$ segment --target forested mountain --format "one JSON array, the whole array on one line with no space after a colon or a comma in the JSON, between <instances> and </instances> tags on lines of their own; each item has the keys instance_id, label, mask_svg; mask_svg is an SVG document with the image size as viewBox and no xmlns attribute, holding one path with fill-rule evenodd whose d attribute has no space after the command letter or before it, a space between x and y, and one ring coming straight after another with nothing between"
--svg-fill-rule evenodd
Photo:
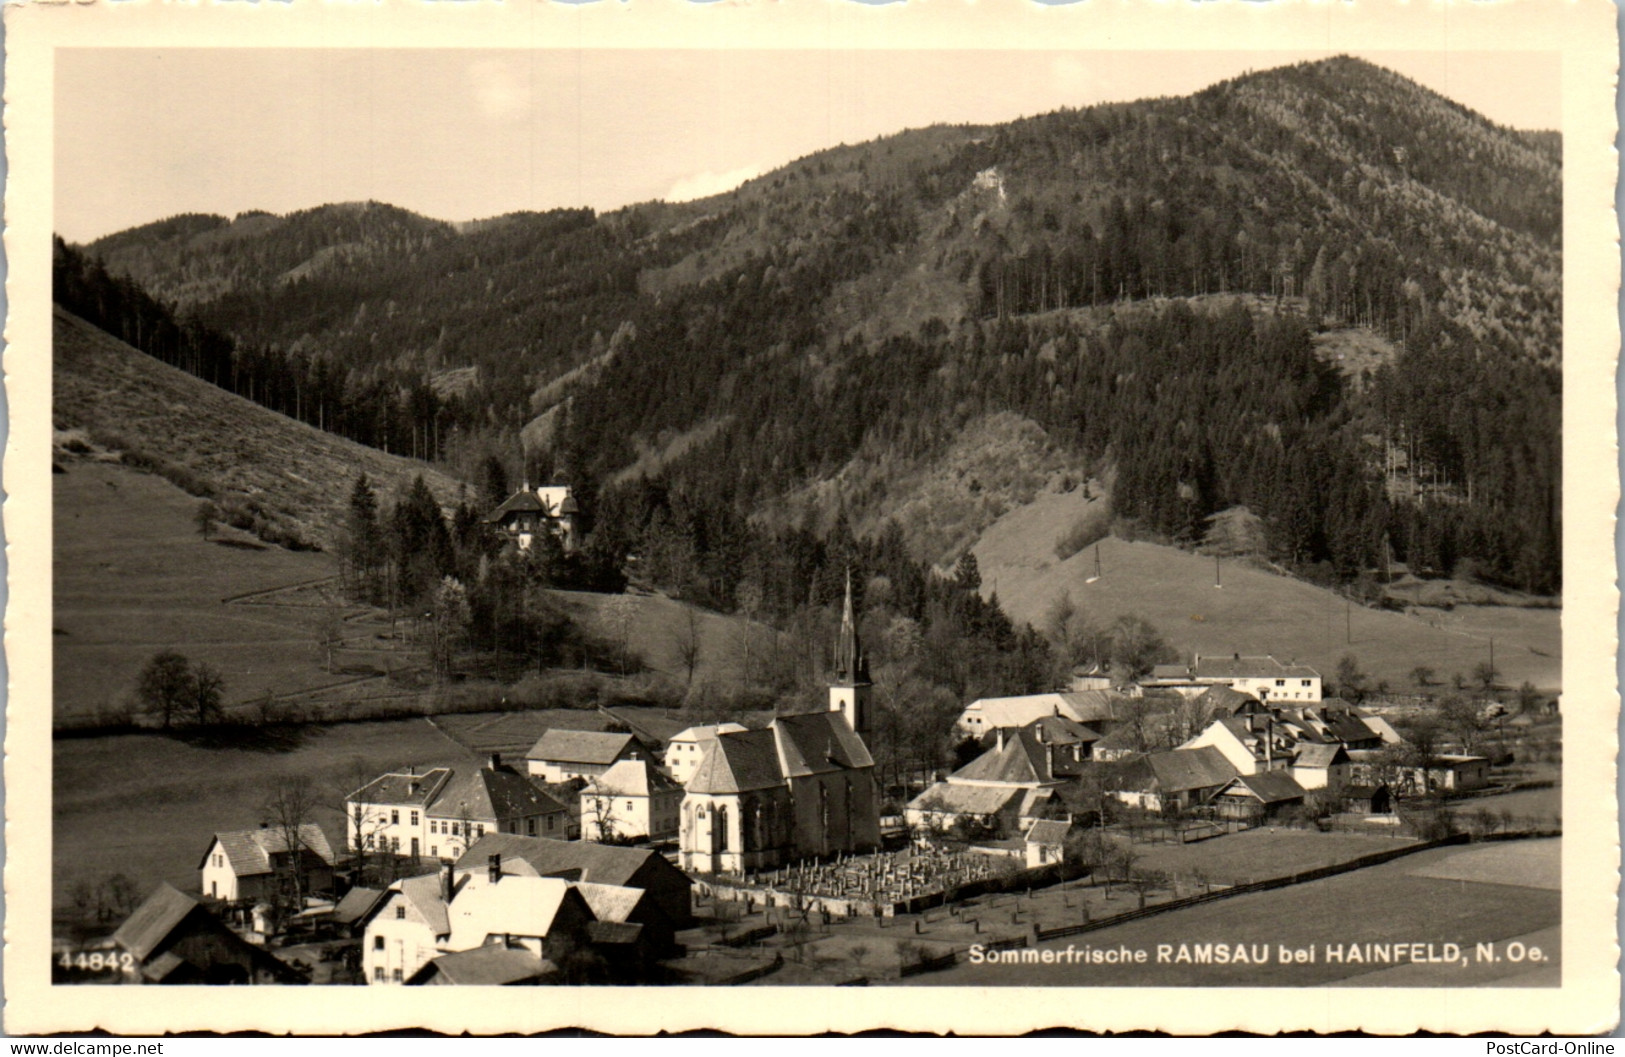
<instances>
[{"instance_id":1,"label":"forested mountain","mask_svg":"<svg viewBox=\"0 0 1625 1057\"><path fill-rule=\"evenodd\" d=\"M1115 513L1169 539L1191 539L1207 514L1243 503L1263 516L1276 560L1351 581L1390 558L1445 572L1469 558L1483 575L1539 592L1560 587L1561 170L1557 134L1508 131L1386 70L1346 58L1245 75L1192 96L1070 110L993 127L937 127L824 151L701 203L637 205L605 215L573 209L450 226L379 204L328 206L288 216L180 217L113 235L86 248L111 274L86 261L58 273L78 303L97 301L96 285L130 280L175 310L199 347L223 341L197 372L229 388L275 377L275 398L290 413L360 440L447 461L467 479L490 453L508 461L511 476L563 475L587 497L609 546L638 553L667 584L729 607L746 579L764 509L858 464L928 466L968 425L1002 413L1031 420L1080 472L1112 476ZM1335 327L1369 327L1399 349L1389 362L1348 377L1315 357L1312 334ZM867 474L865 490L824 489L821 525L878 530L885 516L885 474Z\"/></svg>"}]
</instances>

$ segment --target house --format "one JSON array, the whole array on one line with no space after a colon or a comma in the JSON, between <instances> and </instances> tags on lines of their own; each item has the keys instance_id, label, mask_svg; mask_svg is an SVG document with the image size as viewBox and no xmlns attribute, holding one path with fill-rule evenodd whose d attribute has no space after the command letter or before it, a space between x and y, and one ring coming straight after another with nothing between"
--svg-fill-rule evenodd
<instances>
[{"instance_id":1,"label":"house","mask_svg":"<svg viewBox=\"0 0 1625 1057\"><path fill-rule=\"evenodd\" d=\"M667 743L664 761L665 770L680 785L686 785L698 766L700 757L706 744L720 734L741 732L748 729L738 723L725 722L721 724L692 726L673 736Z\"/></svg>"},{"instance_id":2,"label":"house","mask_svg":"<svg viewBox=\"0 0 1625 1057\"><path fill-rule=\"evenodd\" d=\"M487 832L507 832L541 836L562 836L567 830L569 809L493 754L485 767L472 768L435 768L418 775L415 770L383 775L346 797L347 840L353 849L452 860Z\"/></svg>"},{"instance_id":3,"label":"house","mask_svg":"<svg viewBox=\"0 0 1625 1057\"><path fill-rule=\"evenodd\" d=\"M1347 750L1343 745L1334 743L1300 743L1296 754L1292 761L1290 772L1305 790L1326 789L1330 794L1337 795L1349 781L1351 759Z\"/></svg>"},{"instance_id":4,"label":"house","mask_svg":"<svg viewBox=\"0 0 1625 1057\"><path fill-rule=\"evenodd\" d=\"M995 745L941 782L935 783L907 805L904 817L912 827L928 829L953 825L961 819L973 820L995 830L1011 834L1021 831L1021 820L1040 816L1053 789L1066 780L1054 772L1054 746L1042 740L1042 726L1036 725L1006 734L1002 728L995 732Z\"/></svg>"},{"instance_id":5,"label":"house","mask_svg":"<svg viewBox=\"0 0 1625 1057\"><path fill-rule=\"evenodd\" d=\"M281 984L305 982L302 975L261 948L247 942L232 931L194 897L162 882L114 933L113 943L131 957L131 965L123 974L130 982L157 984Z\"/></svg>"},{"instance_id":6,"label":"house","mask_svg":"<svg viewBox=\"0 0 1625 1057\"><path fill-rule=\"evenodd\" d=\"M589 943L587 927L594 917L582 896L567 879L503 871L500 854L492 854L484 870L459 870L445 863L439 873L396 881L365 921L362 956L366 979L372 984L484 982L510 983L541 979ZM497 958L494 964L467 958L429 968L446 955L492 948L523 952L519 955ZM514 971L528 965L529 972Z\"/></svg>"},{"instance_id":7,"label":"house","mask_svg":"<svg viewBox=\"0 0 1625 1057\"><path fill-rule=\"evenodd\" d=\"M1255 714L1268 711L1258 698L1225 685L1210 685L1193 699L1196 713L1222 717Z\"/></svg>"},{"instance_id":8,"label":"house","mask_svg":"<svg viewBox=\"0 0 1625 1057\"><path fill-rule=\"evenodd\" d=\"M594 731L569 730L554 728L547 731L527 753L528 772L531 777L547 783L560 783L577 777L587 779L597 777L622 760L648 760L652 754L631 734Z\"/></svg>"},{"instance_id":9,"label":"house","mask_svg":"<svg viewBox=\"0 0 1625 1057\"><path fill-rule=\"evenodd\" d=\"M1115 762L1134 757L1157 748L1174 744L1179 723L1173 714L1157 713L1143 716L1137 721L1125 722L1106 733L1091 746L1091 758L1097 762Z\"/></svg>"},{"instance_id":10,"label":"house","mask_svg":"<svg viewBox=\"0 0 1625 1057\"><path fill-rule=\"evenodd\" d=\"M1388 814L1392 812L1392 798L1389 788L1386 784L1380 783L1375 785L1348 785L1342 791L1342 798L1347 811L1363 814Z\"/></svg>"},{"instance_id":11,"label":"house","mask_svg":"<svg viewBox=\"0 0 1625 1057\"><path fill-rule=\"evenodd\" d=\"M1354 785L1369 785L1386 784L1393 796L1412 797L1438 793L1458 793L1483 787L1489 781L1489 760L1482 756L1454 754L1435 754L1427 765L1396 761L1387 752L1372 750L1350 751L1350 783Z\"/></svg>"},{"instance_id":12,"label":"house","mask_svg":"<svg viewBox=\"0 0 1625 1057\"><path fill-rule=\"evenodd\" d=\"M1074 692L1079 692L1095 690L1112 690L1113 682L1108 665L1100 661L1090 665L1077 665L1071 673L1069 689Z\"/></svg>"},{"instance_id":13,"label":"house","mask_svg":"<svg viewBox=\"0 0 1625 1057\"><path fill-rule=\"evenodd\" d=\"M1061 716L1052 715L1035 720L1027 729L1032 730L1038 743L1043 746L1047 757L1047 770L1055 778L1074 777L1081 774L1092 757L1092 747L1103 736L1096 729Z\"/></svg>"},{"instance_id":14,"label":"house","mask_svg":"<svg viewBox=\"0 0 1625 1057\"><path fill-rule=\"evenodd\" d=\"M630 925L638 928L636 935L618 934L603 928L594 928L600 934L595 942L632 943L638 952L647 957L656 958L669 956L677 951L676 926L655 897L646 890L636 887L578 882L574 885L591 909L598 925Z\"/></svg>"},{"instance_id":15,"label":"house","mask_svg":"<svg viewBox=\"0 0 1625 1057\"><path fill-rule=\"evenodd\" d=\"M1397 743L1400 737L1383 721L1380 726L1387 729L1393 740L1366 716L1344 702L1331 698L1317 707L1298 710L1303 722L1307 724L1325 741L1338 743L1351 750L1378 749L1386 743Z\"/></svg>"},{"instance_id":16,"label":"house","mask_svg":"<svg viewBox=\"0 0 1625 1057\"><path fill-rule=\"evenodd\" d=\"M347 935L356 936L360 935L360 926L387 893L384 889L356 886L350 889L334 908L331 920Z\"/></svg>"},{"instance_id":17,"label":"house","mask_svg":"<svg viewBox=\"0 0 1625 1057\"><path fill-rule=\"evenodd\" d=\"M1252 821L1272 819L1292 808L1302 806L1306 794L1304 788L1286 771L1272 770L1239 775L1213 794L1209 802L1219 817Z\"/></svg>"},{"instance_id":18,"label":"house","mask_svg":"<svg viewBox=\"0 0 1625 1057\"><path fill-rule=\"evenodd\" d=\"M1072 827L1070 820L1037 820L1030 825L1025 835L1025 864L1028 869L1063 862L1065 841Z\"/></svg>"},{"instance_id":19,"label":"house","mask_svg":"<svg viewBox=\"0 0 1625 1057\"><path fill-rule=\"evenodd\" d=\"M1167 689L1193 699L1217 684L1257 698L1262 702L1292 701L1319 702L1322 697L1322 678L1315 669L1303 665L1283 664L1271 656L1243 656L1238 653L1226 658L1196 656L1192 666L1158 665L1138 684L1144 689Z\"/></svg>"},{"instance_id":20,"label":"house","mask_svg":"<svg viewBox=\"0 0 1625 1057\"><path fill-rule=\"evenodd\" d=\"M588 780L578 796L583 840L623 840L637 837L658 841L677 838L684 789L646 759L625 759L616 763L601 775Z\"/></svg>"},{"instance_id":21,"label":"house","mask_svg":"<svg viewBox=\"0 0 1625 1057\"><path fill-rule=\"evenodd\" d=\"M291 830L265 823L258 829L217 833L199 865L201 890L208 898L229 903L272 901L291 885L295 870L295 855L289 851L289 837L294 843L304 893L332 892L335 856L322 829L314 823L304 823Z\"/></svg>"},{"instance_id":22,"label":"house","mask_svg":"<svg viewBox=\"0 0 1625 1057\"><path fill-rule=\"evenodd\" d=\"M540 534L546 532L557 538L565 553L573 553L578 546L577 527L579 508L569 485L543 486L532 490L527 481L524 486L487 515L484 520L511 539L521 551L528 551Z\"/></svg>"},{"instance_id":23,"label":"house","mask_svg":"<svg viewBox=\"0 0 1625 1057\"><path fill-rule=\"evenodd\" d=\"M1222 753L1239 774L1251 774L1290 767L1298 742L1276 721L1274 716L1267 713L1225 717L1215 720L1199 734L1178 747L1184 749L1212 747Z\"/></svg>"},{"instance_id":24,"label":"house","mask_svg":"<svg viewBox=\"0 0 1625 1057\"><path fill-rule=\"evenodd\" d=\"M1025 727L1045 716L1061 716L1078 723L1111 725L1122 718L1126 702L1125 696L1109 690L1088 690L1079 692L1051 693L995 698L979 699L966 706L956 722L956 729L968 736L978 739L997 728L1014 729Z\"/></svg>"},{"instance_id":25,"label":"house","mask_svg":"<svg viewBox=\"0 0 1625 1057\"><path fill-rule=\"evenodd\" d=\"M455 985L470 986L506 986L551 983L558 975L558 969L552 962L524 947L514 947L498 944L439 956L430 960L405 982L413 985L436 986Z\"/></svg>"},{"instance_id":26,"label":"house","mask_svg":"<svg viewBox=\"0 0 1625 1057\"><path fill-rule=\"evenodd\" d=\"M425 814L426 832L424 836L430 858L455 859L487 832L523 834L529 836L560 836L565 832L569 815L568 809L526 777L503 763L499 754L492 754L486 767L459 771L444 785Z\"/></svg>"},{"instance_id":27,"label":"house","mask_svg":"<svg viewBox=\"0 0 1625 1057\"><path fill-rule=\"evenodd\" d=\"M563 877L576 882L642 889L678 930L689 927L692 920L692 879L657 852L647 849L490 833L474 845L455 866L459 873L483 868L491 855L499 855L504 871L522 875Z\"/></svg>"},{"instance_id":28,"label":"house","mask_svg":"<svg viewBox=\"0 0 1625 1057\"><path fill-rule=\"evenodd\" d=\"M737 873L774 867L797 859L874 850L880 843L878 804L873 760L863 738L869 731L871 685L867 665L857 634L849 577L827 711L776 717L766 730L723 733L708 741L684 793L679 839L682 868L705 873Z\"/></svg>"},{"instance_id":29,"label":"house","mask_svg":"<svg viewBox=\"0 0 1625 1057\"><path fill-rule=\"evenodd\" d=\"M1159 813L1181 812L1203 803L1237 776L1238 771L1217 747L1206 746L1153 753L1139 757L1124 764L1109 795L1128 805Z\"/></svg>"}]
</instances>

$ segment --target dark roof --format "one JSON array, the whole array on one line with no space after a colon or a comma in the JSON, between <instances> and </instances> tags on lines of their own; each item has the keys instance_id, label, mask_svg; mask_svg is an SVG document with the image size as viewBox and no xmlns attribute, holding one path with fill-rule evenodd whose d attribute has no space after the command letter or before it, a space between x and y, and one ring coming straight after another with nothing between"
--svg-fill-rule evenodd
<instances>
[{"instance_id":1,"label":"dark roof","mask_svg":"<svg viewBox=\"0 0 1625 1057\"><path fill-rule=\"evenodd\" d=\"M637 942L643 931L642 923L607 921L593 921L587 924L587 935L594 944L631 944Z\"/></svg>"},{"instance_id":2,"label":"dark roof","mask_svg":"<svg viewBox=\"0 0 1625 1057\"><path fill-rule=\"evenodd\" d=\"M272 870L272 856L288 852L286 834L280 826L273 825L252 830L215 833L215 839L222 847L234 874L239 877L270 874ZM316 823L303 823L297 829L297 838L302 850L309 851L330 866L334 861L334 855L323 831Z\"/></svg>"},{"instance_id":3,"label":"dark roof","mask_svg":"<svg viewBox=\"0 0 1625 1057\"><path fill-rule=\"evenodd\" d=\"M607 885L625 885L652 863L655 870L672 874L688 885L689 878L657 853L646 849L620 847L589 842L575 842L510 834L488 834L476 842L457 862L456 870L484 870L490 855L501 855L504 873L532 873L538 876L562 876L575 871L577 880ZM648 887L641 882L635 887Z\"/></svg>"},{"instance_id":4,"label":"dark roof","mask_svg":"<svg viewBox=\"0 0 1625 1057\"><path fill-rule=\"evenodd\" d=\"M332 919L339 924L351 924L367 916L386 896L385 890L357 886L353 888L342 898L334 909Z\"/></svg>"},{"instance_id":5,"label":"dark roof","mask_svg":"<svg viewBox=\"0 0 1625 1057\"><path fill-rule=\"evenodd\" d=\"M1063 716L1052 715L1039 718L1027 726L1041 731L1043 743L1062 745L1091 744L1101 738L1100 733L1090 727Z\"/></svg>"},{"instance_id":6,"label":"dark roof","mask_svg":"<svg viewBox=\"0 0 1625 1057\"><path fill-rule=\"evenodd\" d=\"M488 523L499 523L512 513L531 512L546 514L548 510L535 493L528 489L522 489L506 500L487 515L484 520Z\"/></svg>"},{"instance_id":7,"label":"dark roof","mask_svg":"<svg viewBox=\"0 0 1625 1057\"><path fill-rule=\"evenodd\" d=\"M785 779L780 767L774 730L748 730L723 734L703 743L704 748L694 774L686 785L686 791L693 793L733 793L782 785Z\"/></svg>"},{"instance_id":8,"label":"dark roof","mask_svg":"<svg viewBox=\"0 0 1625 1057\"><path fill-rule=\"evenodd\" d=\"M135 910L114 934L114 941L140 961L145 961L148 957L192 911L201 909L199 901L162 881L158 886Z\"/></svg>"},{"instance_id":9,"label":"dark roof","mask_svg":"<svg viewBox=\"0 0 1625 1057\"><path fill-rule=\"evenodd\" d=\"M1221 786L1238 775L1236 769L1216 747L1208 746L1194 749L1182 749L1150 754L1143 761L1150 768L1163 792L1176 792Z\"/></svg>"},{"instance_id":10,"label":"dark roof","mask_svg":"<svg viewBox=\"0 0 1625 1057\"><path fill-rule=\"evenodd\" d=\"M1322 710L1321 718L1327 729L1327 735L1345 744L1380 740L1380 735L1351 712L1337 709Z\"/></svg>"},{"instance_id":11,"label":"dark roof","mask_svg":"<svg viewBox=\"0 0 1625 1057\"><path fill-rule=\"evenodd\" d=\"M1317 768L1327 768L1339 762L1338 757L1342 756L1342 762L1348 762L1349 758L1346 750L1341 743L1306 743L1300 745L1294 763L1294 767Z\"/></svg>"},{"instance_id":12,"label":"dark roof","mask_svg":"<svg viewBox=\"0 0 1625 1057\"><path fill-rule=\"evenodd\" d=\"M551 761L605 765L613 763L634 739L630 733L569 730L555 728L547 730L526 755L528 760Z\"/></svg>"},{"instance_id":13,"label":"dark roof","mask_svg":"<svg viewBox=\"0 0 1625 1057\"><path fill-rule=\"evenodd\" d=\"M1013 785L1033 785L1052 781L1045 747L1038 741L1033 728L1023 728L1005 737L1002 749L995 746L952 774L950 781L1008 784Z\"/></svg>"},{"instance_id":14,"label":"dark roof","mask_svg":"<svg viewBox=\"0 0 1625 1057\"><path fill-rule=\"evenodd\" d=\"M1231 785L1238 783L1246 787L1257 799L1266 804L1302 800L1307 793L1289 772L1281 770L1271 770L1249 775L1238 775Z\"/></svg>"},{"instance_id":15,"label":"dark roof","mask_svg":"<svg viewBox=\"0 0 1625 1057\"><path fill-rule=\"evenodd\" d=\"M1050 820L1040 820L1033 823L1027 831L1025 839L1029 843L1052 844L1063 843L1070 830L1072 825L1070 821Z\"/></svg>"},{"instance_id":16,"label":"dark roof","mask_svg":"<svg viewBox=\"0 0 1625 1057\"><path fill-rule=\"evenodd\" d=\"M422 807L431 802L443 783L450 778L452 773L450 768L432 768L421 775L397 773L389 773L381 776L348 796L346 800L362 803L418 806Z\"/></svg>"},{"instance_id":17,"label":"dark roof","mask_svg":"<svg viewBox=\"0 0 1625 1057\"><path fill-rule=\"evenodd\" d=\"M770 728L775 734L786 777L795 777L841 770L873 767L873 760L863 742L840 712L821 711L807 714L776 716Z\"/></svg>"},{"instance_id":18,"label":"dark roof","mask_svg":"<svg viewBox=\"0 0 1625 1057\"><path fill-rule=\"evenodd\" d=\"M1194 703L1199 707L1211 708L1217 715L1235 715L1239 710L1260 704L1257 698L1222 684L1210 687L1197 697Z\"/></svg>"},{"instance_id":19,"label":"dark roof","mask_svg":"<svg viewBox=\"0 0 1625 1057\"><path fill-rule=\"evenodd\" d=\"M446 784L429 809L430 814L448 817L465 817L477 820L499 820L565 812L566 808L528 778L505 766L493 769L488 767L462 772Z\"/></svg>"},{"instance_id":20,"label":"dark roof","mask_svg":"<svg viewBox=\"0 0 1625 1057\"><path fill-rule=\"evenodd\" d=\"M441 956L432 960L413 977L412 983L421 983L437 975L447 983L457 985L510 985L537 979L555 971L553 964L541 956L525 949L490 945Z\"/></svg>"}]
</instances>

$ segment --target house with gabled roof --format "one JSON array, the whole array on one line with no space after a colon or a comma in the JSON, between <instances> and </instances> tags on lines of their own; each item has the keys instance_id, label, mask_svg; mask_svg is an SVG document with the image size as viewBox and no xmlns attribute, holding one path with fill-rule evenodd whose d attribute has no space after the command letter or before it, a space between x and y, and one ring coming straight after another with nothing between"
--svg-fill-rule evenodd
<instances>
[{"instance_id":1,"label":"house with gabled roof","mask_svg":"<svg viewBox=\"0 0 1625 1057\"><path fill-rule=\"evenodd\" d=\"M527 481L524 486L485 516L484 521L502 533L522 551L528 551L541 533L549 533L558 539L564 553L573 553L578 544L577 534L578 504L569 485L542 486L531 490Z\"/></svg>"},{"instance_id":2,"label":"house with gabled roof","mask_svg":"<svg viewBox=\"0 0 1625 1057\"><path fill-rule=\"evenodd\" d=\"M956 722L956 729L969 737L980 738L997 729L1015 729L1025 727L1044 716L1060 716L1077 723L1112 725L1122 718L1126 704L1124 695L1108 690L1099 689L979 699L968 704Z\"/></svg>"},{"instance_id":3,"label":"house with gabled roof","mask_svg":"<svg viewBox=\"0 0 1625 1057\"><path fill-rule=\"evenodd\" d=\"M492 754L484 767L434 768L419 776L415 770L384 775L346 797L347 838L353 847L419 858L453 860L486 833L505 832L536 836L562 836L567 832L570 810L524 775L504 763L499 754Z\"/></svg>"},{"instance_id":4,"label":"house with gabled roof","mask_svg":"<svg viewBox=\"0 0 1625 1057\"><path fill-rule=\"evenodd\" d=\"M732 721L717 724L690 726L672 737L667 743L663 763L668 774L680 785L686 785L696 770L705 745L721 734L742 732L748 728Z\"/></svg>"},{"instance_id":5,"label":"house with gabled roof","mask_svg":"<svg viewBox=\"0 0 1625 1057\"><path fill-rule=\"evenodd\" d=\"M292 967L238 936L195 898L162 881L142 902L112 936L115 946L130 957L130 966L123 974L130 982L154 984L283 984L304 982L305 978Z\"/></svg>"},{"instance_id":6,"label":"house with gabled roof","mask_svg":"<svg viewBox=\"0 0 1625 1057\"><path fill-rule=\"evenodd\" d=\"M588 779L579 794L581 838L588 841L644 839L656 841L669 840L678 836L683 787L655 766L651 760L625 759L617 762L601 775Z\"/></svg>"},{"instance_id":7,"label":"house with gabled roof","mask_svg":"<svg viewBox=\"0 0 1625 1057\"><path fill-rule=\"evenodd\" d=\"M1215 720L1194 737L1178 747L1185 750L1210 746L1218 749L1240 774L1252 774L1264 771L1290 768L1299 743L1270 713L1222 717Z\"/></svg>"},{"instance_id":8,"label":"house with gabled roof","mask_svg":"<svg viewBox=\"0 0 1625 1057\"><path fill-rule=\"evenodd\" d=\"M1053 789L1065 782L1065 777L1054 772L1054 746L1044 742L1042 727L1036 725L1007 733L1002 728L996 731L994 745L975 759L911 800L905 809L905 818L912 827L927 829L953 825L963 818L1012 834L1020 830L1020 820L1041 815Z\"/></svg>"},{"instance_id":9,"label":"house with gabled roof","mask_svg":"<svg viewBox=\"0 0 1625 1057\"><path fill-rule=\"evenodd\" d=\"M1340 743L1322 743L1300 742L1290 772L1305 790L1326 789L1329 793L1337 794L1348 784L1352 770L1352 760L1346 748Z\"/></svg>"},{"instance_id":10,"label":"house with gabled roof","mask_svg":"<svg viewBox=\"0 0 1625 1057\"><path fill-rule=\"evenodd\" d=\"M520 875L561 877L575 882L641 889L648 895L678 930L689 927L692 917L692 880L663 856L648 849L490 833L472 847L454 867L459 875L487 867L492 856L499 856L504 871Z\"/></svg>"},{"instance_id":11,"label":"house with gabled roof","mask_svg":"<svg viewBox=\"0 0 1625 1057\"><path fill-rule=\"evenodd\" d=\"M499 944L437 956L422 967L405 983L424 986L508 986L549 983L558 976L559 968L547 959L524 947L511 947Z\"/></svg>"},{"instance_id":12,"label":"house with gabled roof","mask_svg":"<svg viewBox=\"0 0 1625 1057\"><path fill-rule=\"evenodd\" d=\"M1237 653L1226 657L1196 656L1192 665L1158 665L1138 684L1144 689L1162 689L1175 691L1188 698L1199 696L1215 685L1221 685L1256 698L1265 703L1288 702L1319 702L1322 697L1322 679L1318 671L1306 665L1283 664L1271 656L1245 656Z\"/></svg>"},{"instance_id":13,"label":"house with gabled roof","mask_svg":"<svg viewBox=\"0 0 1625 1057\"><path fill-rule=\"evenodd\" d=\"M1061 820L1037 820L1031 823L1024 834L1025 864L1029 869L1063 862L1065 841L1072 828L1071 819Z\"/></svg>"},{"instance_id":14,"label":"house with gabled roof","mask_svg":"<svg viewBox=\"0 0 1625 1057\"><path fill-rule=\"evenodd\" d=\"M869 728L871 684L866 659L857 635L849 578L827 711L777 716L766 730L724 733L707 742L695 771L685 787L679 837L683 869L707 873L737 873L770 868L799 859L874 850L880 843L878 803L873 760L863 739Z\"/></svg>"},{"instance_id":15,"label":"house with gabled roof","mask_svg":"<svg viewBox=\"0 0 1625 1057\"><path fill-rule=\"evenodd\" d=\"M555 728L546 731L527 753L527 769L531 777L547 783L565 782L573 778L591 779L602 774L621 760L648 760L652 754L633 734L598 731L570 730Z\"/></svg>"},{"instance_id":16,"label":"house with gabled roof","mask_svg":"<svg viewBox=\"0 0 1625 1057\"><path fill-rule=\"evenodd\" d=\"M1238 771L1217 747L1205 746L1147 754L1126 762L1116 776L1110 795L1128 805L1154 812L1184 811L1203 803L1238 775Z\"/></svg>"},{"instance_id":17,"label":"house with gabled roof","mask_svg":"<svg viewBox=\"0 0 1625 1057\"><path fill-rule=\"evenodd\" d=\"M298 868L305 893L331 892L333 884L334 854L322 829L316 823L304 823L290 831L280 826L264 824L257 829L217 833L199 864L201 891L210 899L231 903L272 900ZM290 850L290 836L294 847Z\"/></svg>"},{"instance_id":18,"label":"house with gabled roof","mask_svg":"<svg viewBox=\"0 0 1625 1057\"><path fill-rule=\"evenodd\" d=\"M1286 811L1303 804L1307 792L1288 771L1273 770L1250 774L1238 775L1211 796L1208 802L1220 817L1254 821L1274 818Z\"/></svg>"}]
</instances>

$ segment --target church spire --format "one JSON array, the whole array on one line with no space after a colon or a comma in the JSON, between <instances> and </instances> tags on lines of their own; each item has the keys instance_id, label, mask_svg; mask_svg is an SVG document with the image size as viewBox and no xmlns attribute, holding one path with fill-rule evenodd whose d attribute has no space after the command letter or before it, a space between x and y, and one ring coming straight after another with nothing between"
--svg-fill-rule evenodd
<instances>
[{"instance_id":1,"label":"church spire","mask_svg":"<svg viewBox=\"0 0 1625 1057\"><path fill-rule=\"evenodd\" d=\"M858 636L854 608L850 566L846 571L845 594L841 625L836 647L836 674L838 682L849 685L867 684L869 680L867 664Z\"/></svg>"}]
</instances>

